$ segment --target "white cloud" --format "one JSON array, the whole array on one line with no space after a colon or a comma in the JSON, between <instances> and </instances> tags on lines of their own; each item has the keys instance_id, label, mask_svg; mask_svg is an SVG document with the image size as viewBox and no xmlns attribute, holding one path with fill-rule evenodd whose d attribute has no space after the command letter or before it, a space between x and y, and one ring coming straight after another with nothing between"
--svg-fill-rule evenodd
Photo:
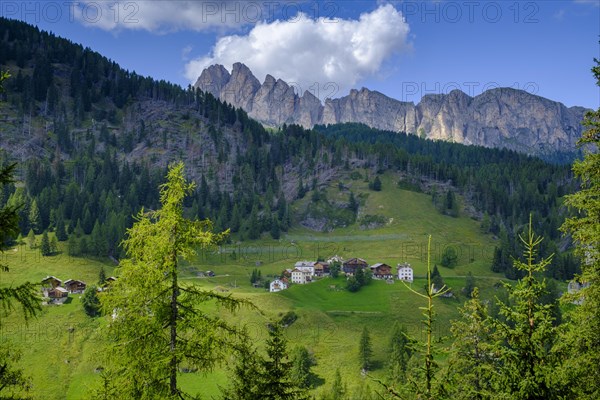
<instances>
[{"instance_id":1,"label":"white cloud","mask_svg":"<svg viewBox=\"0 0 600 400\"><path fill-rule=\"evenodd\" d=\"M265 20L273 19L274 9L269 2L232 0L179 0L175 1L169 0L144 1L118 0L110 1L84 0L71 5L71 15L77 20L85 25L109 31L130 30L144 30L159 34L182 30L189 30L200 31L216 28L230 28L259 22ZM290 0L283 0L283 4Z\"/></svg>"},{"instance_id":2,"label":"white cloud","mask_svg":"<svg viewBox=\"0 0 600 400\"><path fill-rule=\"evenodd\" d=\"M301 91L310 90L315 94L316 82L319 86L319 97L332 96L333 87L327 83L336 84L343 94L360 80L377 74L385 60L394 54L409 48L408 40L409 26L400 12L390 4L385 4L370 13L361 14L358 20L329 19L322 17L314 20L303 13L291 20L258 23L247 35L231 35L220 38L209 54L191 61L186 65L185 76L194 83L205 67L214 64L221 64L230 69L235 62L241 62L247 65L262 83L267 73L290 83L295 83Z\"/></svg>"}]
</instances>

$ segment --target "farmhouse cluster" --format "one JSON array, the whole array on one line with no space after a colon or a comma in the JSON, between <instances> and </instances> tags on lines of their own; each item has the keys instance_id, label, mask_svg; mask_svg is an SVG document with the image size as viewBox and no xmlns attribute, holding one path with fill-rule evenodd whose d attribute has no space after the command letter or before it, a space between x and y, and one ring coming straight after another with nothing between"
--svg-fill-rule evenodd
<instances>
[{"instance_id":1,"label":"farmhouse cluster","mask_svg":"<svg viewBox=\"0 0 600 400\"><path fill-rule=\"evenodd\" d=\"M62 280L54 276L48 276L41 280L42 288L42 293L44 298L47 299L46 304L61 304L65 302L70 294L81 294L85 291L87 284L81 280L69 279L63 282ZM115 277L110 277L105 280L107 284L115 280Z\"/></svg>"},{"instance_id":2,"label":"farmhouse cluster","mask_svg":"<svg viewBox=\"0 0 600 400\"><path fill-rule=\"evenodd\" d=\"M296 262L293 269L286 269L282 274L281 278L273 280L270 284L270 292L276 292L287 289L290 284L306 284L322 277L330 276L331 268L335 265L339 266L339 272L344 273L347 277L354 276L358 269L365 271L370 271L372 278L392 282L396 279L411 282L413 281L413 270L409 263L398 264L396 273L393 272L393 267L384 263L377 263L370 265L362 258L352 258L344 260L337 256L325 261L302 261Z\"/></svg>"}]
</instances>

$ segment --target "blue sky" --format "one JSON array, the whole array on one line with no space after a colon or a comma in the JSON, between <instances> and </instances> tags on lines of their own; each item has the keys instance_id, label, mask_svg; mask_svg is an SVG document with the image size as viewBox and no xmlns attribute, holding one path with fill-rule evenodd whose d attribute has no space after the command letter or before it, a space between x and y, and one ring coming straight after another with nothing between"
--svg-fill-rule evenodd
<instances>
[{"instance_id":1,"label":"blue sky","mask_svg":"<svg viewBox=\"0 0 600 400\"><path fill-rule=\"evenodd\" d=\"M400 100L418 102L422 95L460 89L471 95L476 95L489 88L507 86L525 90L573 106L600 107L600 92L590 72L594 57L600 58L600 0L546 1L307 1L300 0L256 1L207 0L201 1L48 1L42 2L1 0L0 15L23 20L100 52L129 70L184 85L195 80L204 66L219 62L230 70L232 62L239 61L248 65L262 82L267 73L293 83L300 92L309 91L321 98L343 96L352 88L368 87Z\"/></svg>"}]
</instances>

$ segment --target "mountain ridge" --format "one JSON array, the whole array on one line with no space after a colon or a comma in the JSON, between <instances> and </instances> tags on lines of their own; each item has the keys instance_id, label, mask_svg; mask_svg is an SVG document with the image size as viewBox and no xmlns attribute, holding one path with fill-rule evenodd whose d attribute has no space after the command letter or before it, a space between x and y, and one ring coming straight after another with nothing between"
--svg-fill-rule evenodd
<instances>
[{"instance_id":1,"label":"mountain ridge","mask_svg":"<svg viewBox=\"0 0 600 400\"><path fill-rule=\"evenodd\" d=\"M216 64L204 69L194 86L236 107L241 107L253 118L268 126L275 127L285 124L297 124L309 129L315 126L351 122L362 123L375 129L416 134L425 138L498 148L505 148L547 158L556 153L576 154L576 143L582 133L581 121L587 109L578 106L568 107L561 103L517 89L509 88L494 88L472 97L457 89L445 94L426 94L419 103L400 101L368 88L352 89L348 95L333 99L328 98L323 103L308 90L299 96L284 80L267 75L262 85L247 66L239 62L234 64L231 73L222 65Z\"/></svg>"}]
</instances>

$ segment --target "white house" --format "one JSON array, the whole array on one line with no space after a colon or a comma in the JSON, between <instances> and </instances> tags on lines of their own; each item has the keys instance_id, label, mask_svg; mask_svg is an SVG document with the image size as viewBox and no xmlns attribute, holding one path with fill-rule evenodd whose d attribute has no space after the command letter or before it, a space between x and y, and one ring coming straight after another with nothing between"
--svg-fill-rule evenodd
<instances>
[{"instance_id":1,"label":"white house","mask_svg":"<svg viewBox=\"0 0 600 400\"><path fill-rule=\"evenodd\" d=\"M300 284L304 284L311 281L311 277L309 273L305 271L296 268L292 270L291 275L291 279L292 283Z\"/></svg>"},{"instance_id":2,"label":"white house","mask_svg":"<svg viewBox=\"0 0 600 400\"><path fill-rule=\"evenodd\" d=\"M287 289L287 284L284 282L278 279L274 279L270 284L270 292L279 292L279 291Z\"/></svg>"},{"instance_id":3,"label":"white house","mask_svg":"<svg viewBox=\"0 0 600 400\"><path fill-rule=\"evenodd\" d=\"M409 263L405 263L403 264L398 264L398 279L401 280L413 283L413 270Z\"/></svg>"},{"instance_id":4,"label":"white house","mask_svg":"<svg viewBox=\"0 0 600 400\"><path fill-rule=\"evenodd\" d=\"M300 261L295 263L295 269L297 269L306 273L311 277L315 275L315 262L304 261Z\"/></svg>"}]
</instances>

